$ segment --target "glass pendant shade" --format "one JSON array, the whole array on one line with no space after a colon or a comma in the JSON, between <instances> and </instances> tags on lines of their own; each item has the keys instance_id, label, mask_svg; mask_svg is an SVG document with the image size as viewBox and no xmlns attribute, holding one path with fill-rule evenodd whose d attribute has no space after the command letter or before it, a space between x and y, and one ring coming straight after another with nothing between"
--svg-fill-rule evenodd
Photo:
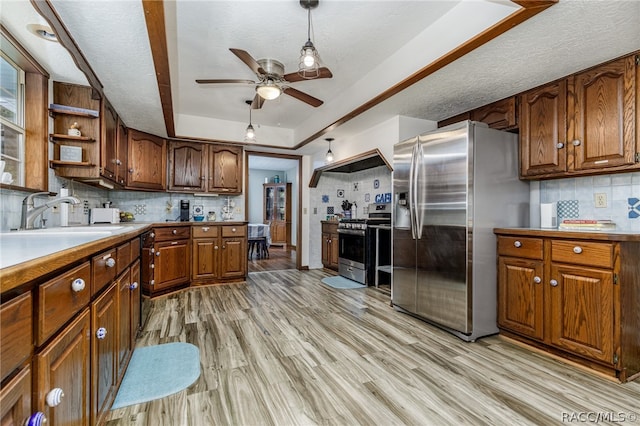
<instances>
[{"instance_id":1,"label":"glass pendant shade","mask_svg":"<svg viewBox=\"0 0 640 426\"><path fill-rule=\"evenodd\" d=\"M266 83L258 85L256 88L256 92L265 100L273 100L279 97L282 91L279 87L270 80L269 79Z\"/></svg>"},{"instance_id":2,"label":"glass pendant shade","mask_svg":"<svg viewBox=\"0 0 640 426\"><path fill-rule=\"evenodd\" d=\"M313 79L319 77L320 60L318 52L311 40L311 5L308 6L308 40L302 47L300 53L298 72L298 75L305 79Z\"/></svg>"},{"instance_id":3,"label":"glass pendant shade","mask_svg":"<svg viewBox=\"0 0 640 426\"><path fill-rule=\"evenodd\" d=\"M330 163L334 161L334 156L332 151L331 150L331 142L335 139L331 138L327 138L325 139L328 143L329 141L329 148L325 156L325 159L327 163Z\"/></svg>"},{"instance_id":4,"label":"glass pendant shade","mask_svg":"<svg viewBox=\"0 0 640 426\"><path fill-rule=\"evenodd\" d=\"M252 125L250 123L247 127L245 137L245 141L248 141L255 142L255 131Z\"/></svg>"}]
</instances>

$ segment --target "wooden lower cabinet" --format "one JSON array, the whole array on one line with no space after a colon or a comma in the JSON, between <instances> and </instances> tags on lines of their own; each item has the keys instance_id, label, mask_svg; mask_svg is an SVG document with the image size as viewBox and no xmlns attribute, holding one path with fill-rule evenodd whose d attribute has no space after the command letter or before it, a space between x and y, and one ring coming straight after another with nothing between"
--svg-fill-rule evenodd
<instances>
[{"instance_id":1,"label":"wooden lower cabinet","mask_svg":"<svg viewBox=\"0 0 640 426\"><path fill-rule=\"evenodd\" d=\"M91 333L92 371L92 423L96 424L100 423L107 412L115 395L117 376L117 366L118 356L117 352L118 342L118 290L117 286L118 282L114 282L103 294L92 303Z\"/></svg>"},{"instance_id":2,"label":"wooden lower cabinet","mask_svg":"<svg viewBox=\"0 0 640 426\"><path fill-rule=\"evenodd\" d=\"M0 391L0 425L24 425L26 420L31 416L31 385L32 381L31 368L28 366L22 370L5 386Z\"/></svg>"},{"instance_id":3,"label":"wooden lower cabinet","mask_svg":"<svg viewBox=\"0 0 640 426\"><path fill-rule=\"evenodd\" d=\"M498 325L502 334L519 340L625 381L640 376L640 325L636 307L640 305L640 265L637 261L640 256L640 237L636 235L592 233L581 232L561 233L549 231L496 229L498 236Z\"/></svg>"},{"instance_id":4,"label":"wooden lower cabinet","mask_svg":"<svg viewBox=\"0 0 640 426\"><path fill-rule=\"evenodd\" d=\"M248 267L247 252L247 224L235 224L233 225L205 225L192 227L193 247L192 280L198 283L220 280L231 280L242 279L246 277Z\"/></svg>"},{"instance_id":5,"label":"wooden lower cabinet","mask_svg":"<svg viewBox=\"0 0 640 426\"><path fill-rule=\"evenodd\" d=\"M90 308L85 308L70 324L36 355L34 362L36 375L34 383L34 410L45 414L49 425L72 425L83 426L89 424L93 418L90 413L91 366L90 339ZM47 402L47 395L55 389L61 389L64 394L58 406L50 407Z\"/></svg>"},{"instance_id":6,"label":"wooden lower cabinet","mask_svg":"<svg viewBox=\"0 0 640 426\"><path fill-rule=\"evenodd\" d=\"M190 279L191 253L190 233L192 229L188 223L166 227L160 227L154 228L144 242L142 252L142 284L144 293L152 296L170 291L188 285Z\"/></svg>"},{"instance_id":7,"label":"wooden lower cabinet","mask_svg":"<svg viewBox=\"0 0 640 426\"><path fill-rule=\"evenodd\" d=\"M322 265L326 268L338 271L338 262L339 238L337 230L338 226L338 222L326 221L322 221Z\"/></svg>"}]
</instances>

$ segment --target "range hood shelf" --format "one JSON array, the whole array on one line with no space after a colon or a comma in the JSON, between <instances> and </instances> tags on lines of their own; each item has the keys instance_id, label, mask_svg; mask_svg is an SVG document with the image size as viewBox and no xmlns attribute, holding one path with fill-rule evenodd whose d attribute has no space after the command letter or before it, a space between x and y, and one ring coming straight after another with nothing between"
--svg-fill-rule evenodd
<instances>
[{"instance_id":1,"label":"range hood shelf","mask_svg":"<svg viewBox=\"0 0 640 426\"><path fill-rule=\"evenodd\" d=\"M382 166L386 166L391 172L393 169L378 149L375 149L358 155L320 167L315 169L310 179L309 187L313 188L317 187L318 182L323 172L346 173L351 173Z\"/></svg>"}]
</instances>

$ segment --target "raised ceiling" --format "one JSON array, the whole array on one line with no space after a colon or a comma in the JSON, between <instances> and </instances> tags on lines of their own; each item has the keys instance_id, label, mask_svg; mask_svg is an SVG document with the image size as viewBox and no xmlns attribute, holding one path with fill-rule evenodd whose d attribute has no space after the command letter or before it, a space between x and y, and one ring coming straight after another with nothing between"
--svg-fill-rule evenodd
<instances>
[{"instance_id":1,"label":"raised ceiling","mask_svg":"<svg viewBox=\"0 0 640 426\"><path fill-rule=\"evenodd\" d=\"M266 103L262 109L253 111L252 120L258 134L258 146L290 148L317 134L497 21L519 10L517 3L497 0L379 1L349 1L323 0L312 12L312 38L326 67L330 68L335 78L295 83L291 86L325 101L318 109L286 96ZM502 98L640 48L640 1L563 0L343 125L329 131L316 141L295 150L298 154L327 149L322 138L330 136L342 141L374 123L396 115L438 120ZM301 45L306 41L307 15L297 0L277 1L164 1L164 9L171 82L172 108L177 136L241 142L248 119L248 108L244 101L254 96L252 85L202 86L193 82L197 78L224 78L255 79L251 70L227 49L233 47L248 51L255 59L272 58L284 63L286 73L295 70ZM129 126L160 135L167 134L145 20L142 1L86 1L49 0L104 86L104 91ZM27 1L3 2L2 23L20 40L32 37L18 27L12 29L8 11ZM59 66L55 58L33 52L56 79L78 79L52 70Z\"/></svg>"}]
</instances>

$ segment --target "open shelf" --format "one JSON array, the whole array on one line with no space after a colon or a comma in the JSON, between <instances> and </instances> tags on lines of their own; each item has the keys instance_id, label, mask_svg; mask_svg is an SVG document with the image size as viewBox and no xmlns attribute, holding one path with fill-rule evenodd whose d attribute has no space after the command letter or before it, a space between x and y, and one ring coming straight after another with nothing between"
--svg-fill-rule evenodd
<instances>
[{"instance_id":1,"label":"open shelf","mask_svg":"<svg viewBox=\"0 0 640 426\"><path fill-rule=\"evenodd\" d=\"M49 161L50 167L93 167L96 165L88 162L72 162L55 160L51 160Z\"/></svg>"},{"instance_id":2,"label":"open shelf","mask_svg":"<svg viewBox=\"0 0 640 426\"><path fill-rule=\"evenodd\" d=\"M95 142L95 139L92 138L88 136L76 136L61 134L49 134L50 137L53 143L57 141L53 139L59 139L71 141L86 142Z\"/></svg>"},{"instance_id":3,"label":"open shelf","mask_svg":"<svg viewBox=\"0 0 640 426\"><path fill-rule=\"evenodd\" d=\"M64 115L82 117L94 119L100 118L98 116L88 113L68 110L54 109L50 108L48 113L52 116L57 115Z\"/></svg>"}]
</instances>

